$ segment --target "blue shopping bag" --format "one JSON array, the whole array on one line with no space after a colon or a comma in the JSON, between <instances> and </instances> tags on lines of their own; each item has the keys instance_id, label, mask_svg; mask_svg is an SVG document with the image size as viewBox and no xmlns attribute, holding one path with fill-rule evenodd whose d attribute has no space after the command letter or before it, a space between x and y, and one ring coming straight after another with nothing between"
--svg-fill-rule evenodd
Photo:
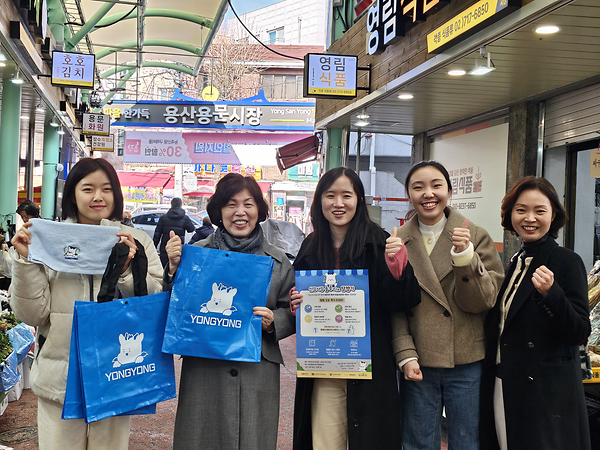
<instances>
[{"instance_id":1,"label":"blue shopping bag","mask_svg":"<svg viewBox=\"0 0 600 450\"><path fill-rule=\"evenodd\" d=\"M76 317L77 311L74 310L73 322L71 338L71 344L69 358L67 382L66 389L61 418L64 420L69 419L81 419L85 418L85 410L83 392L83 388L81 379L79 355L77 345L77 322ZM133 415L154 414L156 411L156 403L152 405L140 408L132 411L126 412L120 415Z\"/></svg>"},{"instance_id":2,"label":"blue shopping bag","mask_svg":"<svg viewBox=\"0 0 600 450\"><path fill-rule=\"evenodd\" d=\"M116 300L107 303L75 302L77 334L77 345L86 421L90 422L117 415L176 397L173 356L161 351L169 300L169 293L163 292L147 296Z\"/></svg>"},{"instance_id":3,"label":"blue shopping bag","mask_svg":"<svg viewBox=\"0 0 600 450\"><path fill-rule=\"evenodd\" d=\"M6 360L0 364L0 392L5 392L10 390L17 384L21 377L21 375L17 368L18 365L17 360L17 353L13 350Z\"/></svg>"},{"instance_id":4,"label":"blue shopping bag","mask_svg":"<svg viewBox=\"0 0 600 450\"><path fill-rule=\"evenodd\" d=\"M182 257L175 277L170 302L162 351L175 354L234 361L261 362L262 317L253 315L253 307L266 305L273 269L273 258L266 256L249 254L185 245L182 251Z\"/></svg>"},{"instance_id":5,"label":"blue shopping bag","mask_svg":"<svg viewBox=\"0 0 600 450\"><path fill-rule=\"evenodd\" d=\"M34 333L30 330L29 326L24 323L19 323L7 332L13 348L17 355L17 364L20 364L26 357L35 340Z\"/></svg>"}]
</instances>

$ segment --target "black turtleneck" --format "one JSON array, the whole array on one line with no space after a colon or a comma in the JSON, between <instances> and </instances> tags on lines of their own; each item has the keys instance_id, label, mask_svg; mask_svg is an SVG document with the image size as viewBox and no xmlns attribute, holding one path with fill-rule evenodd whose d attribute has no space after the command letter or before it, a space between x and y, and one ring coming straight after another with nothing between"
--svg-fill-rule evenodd
<instances>
[{"instance_id":1,"label":"black turtleneck","mask_svg":"<svg viewBox=\"0 0 600 450\"><path fill-rule=\"evenodd\" d=\"M546 233L543 237L533 242L523 242L521 246L525 257L533 257L537 251L540 246L548 239L550 233Z\"/></svg>"}]
</instances>

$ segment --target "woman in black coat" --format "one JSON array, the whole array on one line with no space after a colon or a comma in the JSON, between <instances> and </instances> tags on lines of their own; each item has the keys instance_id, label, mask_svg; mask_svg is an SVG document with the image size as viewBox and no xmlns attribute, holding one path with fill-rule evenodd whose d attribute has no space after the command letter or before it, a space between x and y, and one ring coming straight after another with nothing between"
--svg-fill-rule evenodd
<instances>
[{"instance_id":1,"label":"woman in black coat","mask_svg":"<svg viewBox=\"0 0 600 450\"><path fill-rule=\"evenodd\" d=\"M297 378L294 418L294 450L327 450L400 449L400 409L395 360L392 350L391 313L410 309L420 303L420 288L407 258L406 250L400 238L395 236L395 229L386 242L387 233L369 219L363 186L357 175L350 168L338 167L325 173L317 185L311 211L311 217L315 231L305 239L294 263L295 270L319 270L357 268L368 269L369 286L372 374L372 380L336 380L305 378ZM335 406L322 395L325 383L336 395ZM292 307L297 307L301 295L292 290Z\"/></svg>"},{"instance_id":2,"label":"woman in black coat","mask_svg":"<svg viewBox=\"0 0 600 450\"><path fill-rule=\"evenodd\" d=\"M483 374L481 400L481 449L520 450L542 449L547 450L590 450L588 421L582 383L578 345L586 340L591 330L589 318L586 273L582 260L575 252L558 246L555 240L559 229L566 223L566 214L552 185L546 179L529 176L519 181L505 196L502 203L502 224L505 229L520 236L523 241L522 250L513 257L495 305L486 318L486 355Z\"/></svg>"}]
</instances>

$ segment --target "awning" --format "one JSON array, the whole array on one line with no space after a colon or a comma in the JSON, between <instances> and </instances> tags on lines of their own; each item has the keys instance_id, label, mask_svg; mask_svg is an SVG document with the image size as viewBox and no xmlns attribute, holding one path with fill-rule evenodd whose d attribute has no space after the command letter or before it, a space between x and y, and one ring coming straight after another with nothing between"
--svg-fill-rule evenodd
<instances>
[{"instance_id":1,"label":"awning","mask_svg":"<svg viewBox=\"0 0 600 450\"><path fill-rule=\"evenodd\" d=\"M183 193L183 196L202 197L211 197L214 193L214 187L206 184L198 186L196 190L188 192Z\"/></svg>"},{"instance_id":2,"label":"awning","mask_svg":"<svg viewBox=\"0 0 600 450\"><path fill-rule=\"evenodd\" d=\"M118 175L121 186L136 187L149 187L170 189L174 189L174 179L172 175L168 173L156 173L134 172L118 172Z\"/></svg>"},{"instance_id":3,"label":"awning","mask_svg":"<svg viewBox=\"0 0 600 450\"><path fill-rule=\"evenodd\" d=\"M304 163L316 160L321 146L320 133L291 143L277 149L276 158L278 167L281 172L302 163Z\"/></svg>"},{"instance_id":4,"label":"awning","mask_svg":"<svg viewBox=\"0 0 600 450\"><path fill-rule=\"evenodd\" d=\"M271 186L271 182L269 181L257 181L258 184L261 189L261 192L264 194L268 193Z\"/></svg>"}]
</instances>

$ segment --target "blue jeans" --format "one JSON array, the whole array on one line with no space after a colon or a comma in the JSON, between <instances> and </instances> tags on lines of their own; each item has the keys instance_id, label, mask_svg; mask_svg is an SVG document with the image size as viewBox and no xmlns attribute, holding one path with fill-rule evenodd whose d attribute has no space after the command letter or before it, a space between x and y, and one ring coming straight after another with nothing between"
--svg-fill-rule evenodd
<instances>
[{"instance_id":1,"label":"blue jeans","mask_svg":"<svg viewBox=\"0 0 600 450\"><path fill-rule=\"evenodd\" d=\"M482 361L456 366L450 369L441 369L422 367L423 380L418 382L402 380L401 390L402 406L402 442L404 450L439 450L441 446L441 428L442 410L445 406L448 435L448 450L479 450L479 393L482 368Z\"/></svg>"}]
</instances>

